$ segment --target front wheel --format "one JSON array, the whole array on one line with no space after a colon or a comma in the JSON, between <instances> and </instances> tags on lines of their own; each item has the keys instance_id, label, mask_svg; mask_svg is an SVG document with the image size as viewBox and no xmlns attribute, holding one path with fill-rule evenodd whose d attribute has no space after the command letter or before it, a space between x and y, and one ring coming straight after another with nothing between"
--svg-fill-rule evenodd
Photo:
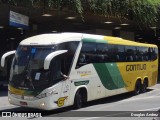
<instances>
[{"instance_id":1,"label":"front wheel","mask_svg":"<svg viewBox=\"0 0 160 120\"><path fill-rule=\"evenodd\" d=\"M81 108L82 106L82 101L83 103L82 96L80 91L79 89L76 93L74 101L74 108L77 109Z\"/></svg>"}]
</instances>

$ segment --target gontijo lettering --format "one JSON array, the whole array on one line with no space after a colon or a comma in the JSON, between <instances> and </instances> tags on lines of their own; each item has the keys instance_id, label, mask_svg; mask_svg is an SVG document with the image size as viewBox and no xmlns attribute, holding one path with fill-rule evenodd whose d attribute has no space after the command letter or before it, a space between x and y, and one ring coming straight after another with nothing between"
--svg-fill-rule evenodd
<instances>
[{"instance_id":1,"label":"gontijo lettering","mask_svg":"<svg viewBox=\"0 0 160 120\"><path fill-rule=\"evenodd\" d=\"M132 64L130 65L126 65L126 71L135 71L142 70L146 70L146 66L147 68L146 64Z\"/></svg>"}]
</instances>

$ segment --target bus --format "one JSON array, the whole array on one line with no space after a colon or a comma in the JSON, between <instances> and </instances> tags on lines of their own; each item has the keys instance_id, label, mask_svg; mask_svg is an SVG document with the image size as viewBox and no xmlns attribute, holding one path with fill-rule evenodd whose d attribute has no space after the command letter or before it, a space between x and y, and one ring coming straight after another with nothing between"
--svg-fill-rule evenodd
<instances>
[{"instance_id":1,"label":"bus","mask_svg":"<svg viewBox=\"0 0 160 120\"><path fill-rule=\"evenodd\" d=\"M124 93L131 92L138 94L146 91L147 87L151 87L157 83L158 67L158 49L156 45L135 42L116 37L97 35L78 33L56 33L54 34L42 34L27 38L19 43L17 50L11 51L4 54L1 59L1 66L4 67L6 57L14 54L10 72L10 77L8 87L8 99L10 103L14 105L35 108L46 110L51 110L68 106L75 106L77 109L82 107L83 103L89 101Z\"/></svg>"}]
</instances>

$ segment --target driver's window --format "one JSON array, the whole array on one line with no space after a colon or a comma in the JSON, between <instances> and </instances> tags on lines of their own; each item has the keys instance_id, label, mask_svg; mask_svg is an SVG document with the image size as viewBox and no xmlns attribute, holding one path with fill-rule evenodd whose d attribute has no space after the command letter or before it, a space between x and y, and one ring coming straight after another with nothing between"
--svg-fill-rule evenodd
<instances>
[{"instance_id":1,"label":"driver's window","mask_svg":"<svg viewBox=\"0 0 160 120\"><path fill-rule=\"evenodd\" d=\"M55 57L51 62L50 68L51 80L52 81L53 79L54 83L56 80L57 82L63 79L62 72L63 74L63 72L62 68L63 70L62 65L63 67L62 63L62 59L59 57Z\"/></svg>"}]
</instances>

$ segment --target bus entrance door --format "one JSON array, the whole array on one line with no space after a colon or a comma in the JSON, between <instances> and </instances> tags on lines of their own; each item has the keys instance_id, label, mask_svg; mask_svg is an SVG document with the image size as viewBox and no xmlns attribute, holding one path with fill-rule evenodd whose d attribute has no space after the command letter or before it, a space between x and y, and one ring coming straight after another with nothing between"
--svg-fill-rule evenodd
<instances>
[{"instance_id":1,"label":"bus entrance door","mask_svg":"<svg viewBox=\"0 0 160 120\"><path fill-rule=\"evenodd\" d=\"M61 98L65 105L68 105L69 104L69 100L70 88L70 81L71 80L67 79L63 81L62 85L62 89L61 94L62 98Z\"/></svg>"}]
</instances>

